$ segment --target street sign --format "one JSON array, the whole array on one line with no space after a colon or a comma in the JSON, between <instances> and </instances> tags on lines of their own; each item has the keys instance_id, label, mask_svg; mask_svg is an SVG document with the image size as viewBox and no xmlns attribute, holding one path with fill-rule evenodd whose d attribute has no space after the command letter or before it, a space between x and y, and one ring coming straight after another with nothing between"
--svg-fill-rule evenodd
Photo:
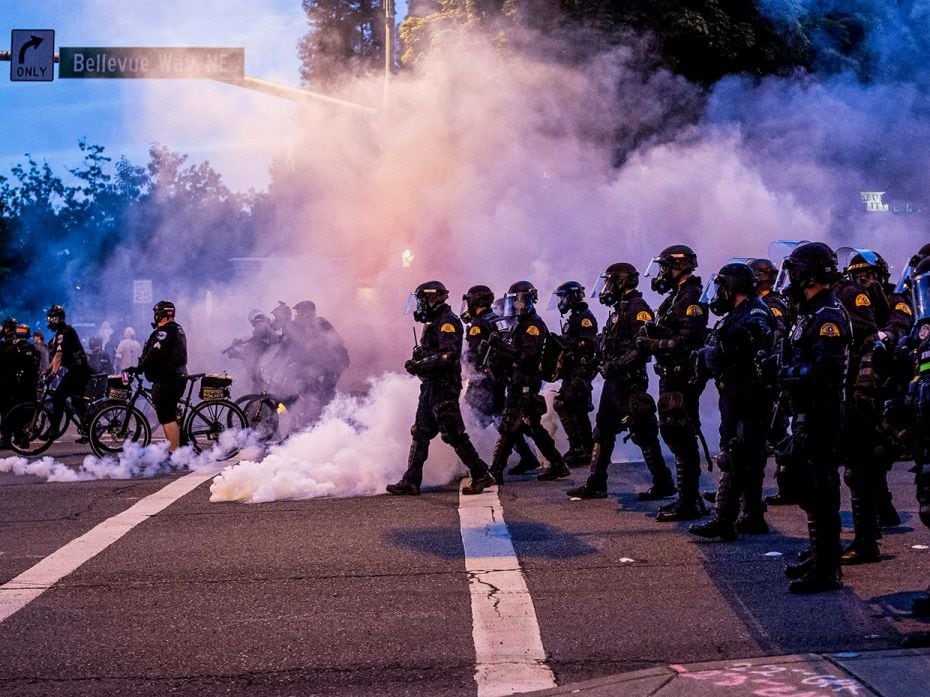
<instances>
[{"instance_id":1,"label":"street sign","mask_svg":"<svg viewBox=\"0 0 930 697\"><path fill-rule=\"evenodd\" d=\"M12 29L10 62L11 66L10 81L52 81L54 77L54 30L28 30Z\"/></svg>"},{"instance_id":2,"label":"street sign","mask_svg":"<svg viewBox=\"0 0 930 697\"><path fill-rule=\"evenodd\" d=\"M151 305L153 302L153 295L152 280L145 279L133 280L133 303Z\"/></svg>"},{"instance_id":3,"label":"street sign","mask_svg":"<svg viewBox=\"0 0 930 697\"><path fill-rule=\"evenodd\" d=\"M191 78L229 80L242 79L244 75L244 48L222 48L137 47L60 47L59 78L135 78L139 79L158 78Z\"/></svg>"}]
</instances>

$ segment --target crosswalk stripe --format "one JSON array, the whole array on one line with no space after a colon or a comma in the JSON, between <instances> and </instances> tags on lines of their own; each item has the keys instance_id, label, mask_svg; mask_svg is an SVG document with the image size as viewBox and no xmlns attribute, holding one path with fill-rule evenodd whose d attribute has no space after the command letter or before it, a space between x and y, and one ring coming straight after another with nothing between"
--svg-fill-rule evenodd
<instances>
[{"instance_id":1,"label":"crosswalk stripe","mask_svg":"<svg viewBox=\"0 0 930 697\"><path fill-rule=\"evenodd\" d=\"M139 524L156 514L212 477L229 464L225 462L212 464L177 479L159 490L140 500L124 511L102 522L83 535L71 541L21 574L0 587L0 623L37 598L56 583L115 542Z\"/></svg>"},{"instance_id":2,"label":"crosswalk stripe","mask_svg":"<svg viewBox=\"0 0 930 697\"><path fill-rule=\"evenodd\" d=\"M548 665L534 606L505 522L497 486L479 495L467 496L460 494L459 516L470 590L476 663L475 679L478 689L478 697L494 697L555 687L554 675Z\"/></svg>"}]
</instances>

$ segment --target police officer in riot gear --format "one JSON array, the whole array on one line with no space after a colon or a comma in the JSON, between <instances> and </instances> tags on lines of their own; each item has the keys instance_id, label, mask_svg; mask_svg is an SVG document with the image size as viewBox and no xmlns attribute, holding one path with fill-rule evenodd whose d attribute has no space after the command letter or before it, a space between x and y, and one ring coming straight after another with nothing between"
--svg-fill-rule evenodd
<instances>
[{"instance_id":1,"label":"police officer in riot gear","mask_svg":"<svg viewBox=\"0 0 930 697\"><path fill-rule=\"evenodd\" d=\"M464 333L462 323L447 304L449 292L440 281L429 281L419 285L412 293L405 313L412 311L415 321L425 324L421 339L412 356L404 365L407 372L419 378L421 382L415 422L411 430L412 440L406 472L398 483L387 486L386 491L393 495L419 495L424 464L427 459L430 441L438 434L450 445L470 471L472 481L461 490L465 494L480 494L485 488L494 484L486 465L479 456L466 432L459 405L459 397L461 390L461 357Z\"/></svg>"},{"instance_id":2,"label":"police officer in riot gear","mask_svg":"<svg viewBox=\"0 0 930 697\"><path fill-rule=\"evenodd\" d=\"M597 320L588 307L583 286L575 281L569 281L559 286L553 294L549 309L557 309L562 317L568 316L562 328L562 351L559 374L562 383L554 401L554 407L568 438L570 447L563 457L569 468L590 465L593 446L592 426L588 415L593 409L592 396L592 381L597 371Z\"/></svg>"},{"instance_id":3,"label":"police officer in riot gear","mask_svg":"<svg viewBox=\"0 0 930 697\"><path fill-rule=\"evenodd\" d=\"M91 374L88 359L75 329L66 322L66 315L63 307L56 304L49 308L47 315L47 327L56 333L50 343L50 373L55 374L62 368L67 369L53 395L52 405L53 413L52 422L56 424L61 422L66 400L71 397L72 406L83 422L87 404L85 393Z\"/></svg>"},{"instance_id":4,"label":"police officer in riot gear","mask_svg":"<svg viewBox=\"0 0 930 697\"><path fill-rule=\"evenodd\" d=\"M851 333L848 315L831 288L838 276L836 256L826 244L815 242L798 245L784 263L789 277L788 296L798 305L798 318L791 331L779 377L780 384L788 396L792 418L792 435L779 455L785 465L786 477L807 515L811 551L800 564L786 566L786 575L795 579L788 588L794 593L813 593L840 588L840 491L838 470L844 394Z\"/></svg>"},{"instance_id":5,"label":"police officer in riot gear","mask_svg":"<svg viewBox=\"0 0 930 697\"><path fill-rule=\"evenodd\" d=\"M513 326L505 333L492 334L490 344L496 355L494 361L506 365L505 376L507 387L504 411L498 429L500 434L495 447L490 471L497 482L502 484L504 468L518 434L526 433L532 438L541 454L548 460L550 466L536 477L543 482L568 477L570 472L550 435L541 424L541 418L547 410L544 399L539 393L542 386L541 362L549 330L534 309L539 294L533 284L527 281L519 281L511 285L505 298L505 314L514 318Z\"/></svg>"},{"instance_id":6,"label":"police officer in riot gear","mask_svg":"<svg viewBox=\"0 0 930 697\"><path fill-rule=\"evenodd\" d=\"M2 339L0 339L0 448L7 448L15 429L9 418L4 418L9 410L18 403L34 401L36 398L41 358L40 352L28 342L29 336L29 326L19 324L11 317L4 320L2 324Z\"/></svg>"},{"instance_id":7,"label":"police officer in riot gear","mask_svg":"<svg viewBox=\"0 0 930 697\"><path fill-rule=\"evenodd\" d=\"M720 416L720 452L716 460L721 473L716 496L716 511L713 519L705 524L689 526L690 532L702 537L735 540L737 529L761 535L769 531L763 517L762 490L766 457L765 444L771 410L770 392L765 384L762 369L772 352L776 321L766 304L756 296L756 277L748 264L731 263L722 267L713 280L714 288L709 305L711 311L723 318L716 327L707 346L698 351L699 367L708 371L713 377L718 387ZM741 498L743 502L743 517L737 522Z\"/></svg>"},{"instance_id":8,"label":"police officer in riot gear","mask_svg":"<svg viewBox=\"0 0 930 697\"><path fill-rule=\"evenodd\" d=\"M861 262L863 253L873 259L874 253L869 250L853 250L844 247L841 252L855 251L856 255L844 265L843 274L833 285L834 292L850 318L852 330L847 377L843 446L845 466L844 480L851 492L855 540L842 554L841 560L845 565L878 562L881 557L877 541L880 535L878 524L878 495L885 464L875 457L876 450L880 448L878 427L881 417L877 395L877 380L873 364L874 350L878 337L878 325L876 317L881 314L887 315L887 303L879 288L872 294L852 278L848 268L858 256Z\"/></svg>"},{"instance_id":9,"label":"police officer in riot gear","mask_svg":"<svg viewBox=\"0 0 930 697\"><path fill-rule=\"evenodd\" d=\"M505 401L506 381L496 377L488 359L488 342L491 335L499 331L500 316L493 311L495 296L487 285L474 285L463 296L460 317L469 326L466 335L465 367L467 371L468 383L464 398L481 427L485 428L502 415ZM538 469L539 461L522 434L514 436L514 449L521 460L508 471L512 474L523 474Z\"/></svg>"},{"instance_id":10,"label":"police officer in riot gear","mask_svg":"<svg viewBox=\"0 0 930 697\"><path fill-rule=\"evenodd\" d=\"M887 483L887 474L904 451L894 430L881 417L887 403L902 404L913 372L909 356L897 347L909 336L913 320L913 311L907 299L895 291L894 285L890 283L890 269L884 258L873 250L859 249L850 259L846 272L851 279L867 291L873 306L876 310L876 321L878 326L877 341L873 342L871 350L871 368L874 374L873 408L875 416L871 426L875 431L875 445L872 451L877 465L875 503L880 527L892 527L900 524L900 518L892 502L892 496Z\"/></svg>"},{"instance_id":11,"label":"police officer in riot gear","mask_svg":"<svg viewBox=\"0 0 930 697\"><path fill-rule=\"evenodd\" d=\"M639 273L632 264L621 262L610 265L601 276L593 292L601 303L611 308L602 336L600 351L600 371L605 378L597 413L590 475L584 485L567 491L568 496L586 499L606 498L607 494L607 475L617 434L624 430L629 430L629 436L641 449L645 463L652 476L652 486L638 495L639 500L656 500L674 495L675 487L661 452L655 402L648 393L647 358L636 347L635 341L641 327L654 319L654 314L638 290Z\"/></svg>"},{"instance_id":12,"label":"police officer in riot gear","mask_svg":"<svg viewBox=\"0 0 930 697\"><path fill-rule=\"evenodd\" d=\"M658 308L656 322L645 324L636 342L638 348L646 354L656 356L655 369L660 378L658 407L660 432L676 459L678 500L658 512L657 520L662 522L695 519L704 514L705 508L699 492L700 466L698 439L700 425L699 400L703 386L695 382L691 354L703 346L707 329L707 308L700 300L702 289L701 279L692 274L698 265L695 251L684 245L674 245L665 249L653 259L650 268L659 267L651 281L652 290L668 296Z\"/></svg>"},{"instance_id":13,"label":"police officer in riot gear","mask_svg":"<svg viewBox=\"0 0 930 697\"><path fill-rule=\"evenodd\" d=\"M177 421L177 406L184 393L187 380L187 351L186 336L182 327L175 321L176 309L172 302L163 300L153 305L153 331L145 343L138 365L132 372L140 372L153 383L152 398L158 420L162 426L171 453L180 447L180 427Z\"/></svg>"},{"instance_id":14,"label":"police officer in riot gear","mask_svg":"<svg viewBox=\"0 0 930 697\"><path fill-rule=\"evenodd\" d=\"M930 529L930 255L916 264L911 279L912 302L916 319L909 342L916 349L912 355L915 377L909 387L908 401L914 409L916 418L911 430L914 436L913 448L916 474L916 490L920 521ZM912 612L918 616L930 616L930 590L913 601Z\"/></svg>"}]
</instances>

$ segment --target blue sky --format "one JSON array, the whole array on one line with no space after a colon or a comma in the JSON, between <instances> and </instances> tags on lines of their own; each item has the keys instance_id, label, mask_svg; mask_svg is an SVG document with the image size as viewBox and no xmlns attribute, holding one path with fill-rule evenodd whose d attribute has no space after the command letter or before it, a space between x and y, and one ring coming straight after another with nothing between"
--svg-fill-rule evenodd
<instances>
[{"instance_id":1,"label":"blue sky","mask_svg":"<svg viewBox=\"0 0 930 697\"><path fill-rule=\"evenodd\" d=\"M286 147L286 137L271 141L268 132L285 133L294 108L289 102L208 81L57 79L50 83L14 83L9 80L9 63L0 63L0 108L4 126L0 131L0 174L8 174L12 163L25 160L24 153L49 161L58 172L79 163L78 139L104 145L112 156L126 155L135 163L145 162L147 148L156 141L200 160L211 160L233 188L261 187L267 182L267 166L278 146ZM157 3L125 0L0 0L0 48L9 50L11 29L55 29L57 49L62 46L244 46L247 74L295 86L299 84L296 44L308 27L299 0L161 0Z\"/></svg>"}]
</instances>

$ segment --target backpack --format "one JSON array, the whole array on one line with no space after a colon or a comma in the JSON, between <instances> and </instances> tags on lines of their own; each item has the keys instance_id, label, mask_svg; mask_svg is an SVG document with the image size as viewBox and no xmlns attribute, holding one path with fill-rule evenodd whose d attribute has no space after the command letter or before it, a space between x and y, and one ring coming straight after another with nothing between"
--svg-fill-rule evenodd
<instances>
[{"instance_id":1,"label":"backpack","mask_svg":"<svg viewBox=\"0 0 930 697\"><path fill-rule=\"evenodd\" d=\"M550 332L547 336L541 353L540 364L540 375L543 380L547 382L554 382L560 379L562 364L562 359L564 350L562 342L560 337Z\"/></svg>"}]
</instances>

